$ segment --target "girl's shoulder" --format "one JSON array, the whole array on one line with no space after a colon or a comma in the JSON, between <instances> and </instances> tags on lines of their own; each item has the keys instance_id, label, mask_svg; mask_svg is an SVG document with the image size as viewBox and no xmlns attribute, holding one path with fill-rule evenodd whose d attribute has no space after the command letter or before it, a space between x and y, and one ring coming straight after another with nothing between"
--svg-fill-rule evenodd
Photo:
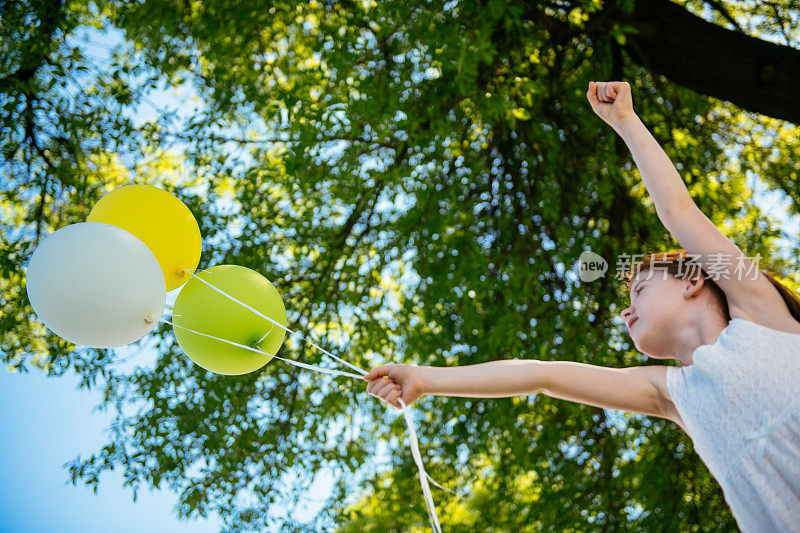
<instances>
[{"instance_id":1,"label":"girl's shoulder","mask_svg":"<svg viewBox=\"0 0 800 533\"><path fill-rule=\"evenodd\" d=\"M796 336L800 340L800 323L792 315L788 309L780 309L770 313L752 314L745 311L734 306L730 306L729 310L731 318L730 326L739 326L760 328L767 333L773 333L777 335L786 335L790 337Z\"/></svg>"}]
</instances>

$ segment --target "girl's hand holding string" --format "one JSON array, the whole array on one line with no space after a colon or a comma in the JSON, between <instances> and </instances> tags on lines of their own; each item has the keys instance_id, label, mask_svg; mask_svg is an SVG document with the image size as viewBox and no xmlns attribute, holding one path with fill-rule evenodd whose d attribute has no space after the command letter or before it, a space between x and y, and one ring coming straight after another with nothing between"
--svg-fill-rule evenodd
<instances>
[{"instance_id":1,"label":"girl's hand holding string","mask_svg":"<svg viewBox=\"0 0 800 533\"><path fill-rule=\"evenodd\" d=\"M403 409L398 400L402 398L404 403L409 406L424 393L424 381L421 368L412 365L398 364L389 364L372 369L364 378L369 383L366 389L368 393L383 400L396 409Z\"/></svg>"},{"instance_id":2,"label":"girl's hand holding string","mask_svg":"<svg viewBox=\"0 0 800 533\"><path fill-rule=\"evenodd\" d=\"M621 123L627 118L635 115L632 104L632 98L630 86L627 82L612 81L608 82L598 82L590 81L587 93L587 97L594 112L604 121L616 130Z\"/></svg>"}]
</instances>

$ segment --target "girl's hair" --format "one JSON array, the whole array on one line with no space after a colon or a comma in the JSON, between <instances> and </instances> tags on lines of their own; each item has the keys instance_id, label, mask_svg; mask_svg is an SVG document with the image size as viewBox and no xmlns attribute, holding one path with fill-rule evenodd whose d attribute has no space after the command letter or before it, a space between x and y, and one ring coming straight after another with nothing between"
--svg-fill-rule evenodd
<instances>
[{"instance_id":1,"label":"girl's hair","mask_svg":"<svg viewBox=\"0 0 800 533\"><path fill-rule=\"evenodd\" d=\"M702 270L685 249L678 249L670 251L650 254L624 274L627 289L629 293L634 279L639 272L650 269L668 273L678 279L682 279L698 271L702 272L715 300L727 321L731 320L727 299L724 293L717 283ZM772 284L776 288L786 304L792 316L800 323L800 297L794 292L775 279L774 275L760 268L760 271Z\"/></svg>"}]
</instances>

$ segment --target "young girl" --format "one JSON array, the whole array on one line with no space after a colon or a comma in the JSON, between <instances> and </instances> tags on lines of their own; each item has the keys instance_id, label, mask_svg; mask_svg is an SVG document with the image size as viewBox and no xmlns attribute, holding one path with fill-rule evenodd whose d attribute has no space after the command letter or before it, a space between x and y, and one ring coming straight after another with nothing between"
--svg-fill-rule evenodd
<instances>
[{"instance_id":1,"label":"young girl","mask_svg":"<svg viewBox=\"0 0 800 533\"><path fill-rule=\"evenodd\" d=\"M766 272L760 270L699 210L670 160L634 112L628 82L590 82L587 97L594 112L626 141L654 203L659 218L683 248L666 254L653 254L634 267L626 277L631 305L621 312L636 348L653 358L679 360L683 366L647 366L611 368L566 361L504 360L459 367L436 367L393 364L374 368L366 376L368 393L399 409L399 397L408 406L422 395L474 397L504 397L542 393L552 397L605 408L661 417L676 422L691 438L695 449L719 484L740 528L745 532L800 531L800 299Z\"/></svg>"}]
</instances>

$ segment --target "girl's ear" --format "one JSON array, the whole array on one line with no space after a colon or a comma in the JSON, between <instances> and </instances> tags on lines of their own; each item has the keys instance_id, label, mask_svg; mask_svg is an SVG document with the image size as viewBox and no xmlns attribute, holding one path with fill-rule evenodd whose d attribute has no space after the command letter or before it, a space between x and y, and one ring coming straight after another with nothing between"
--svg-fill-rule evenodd
<instances>
[{"instance_id":1,"label":"girl's ear","mask_svg":"<svg viewBox=\"0 0 800 533\"><path fill-rule=\"evenodd\" d=\"M692 297L699 294L705 284L705 275L701 270L697 270L686 276L683 280L684 293L689 297Z\"/></svg>"}]
</instances>

